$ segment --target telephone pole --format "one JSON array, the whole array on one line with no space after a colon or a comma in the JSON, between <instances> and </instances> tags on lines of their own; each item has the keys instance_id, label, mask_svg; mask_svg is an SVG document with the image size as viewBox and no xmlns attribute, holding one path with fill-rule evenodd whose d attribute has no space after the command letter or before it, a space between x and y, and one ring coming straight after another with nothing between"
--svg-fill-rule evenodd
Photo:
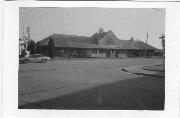
<instances>
[{"instance_id":1,"label":"telephone pole","mask_svg":"<svg viewBox=\"0 0 180 118\"><path fill-rule=\"evenodd\" d=\"M27 27L26 30L28 37L27 35L29 41L30 39L30 27Z\"/></svg>"},{"instance_id":2,"label":"telephone pole","mask_svg":"<svg viewBox=\"0 0 180 118\"><path fill-rule=\"evenodd\" d=\"M163 34L158 38L161 39L161 44L163 48L163 68L165 72L165 35Z\"/></svg>"},{"instance_id":3,"label":"telephone pole","mask_svg":"<svg viewBox=\"0 0 180 118\"><path fill-rule=\"evenodd\" d=\"M145 49L145 58L148 57L148 51L149 50ZM145 41L146 45L147 47L148 39L148 33L147 31L146 43Z\"/></svg>"}]
</instances>

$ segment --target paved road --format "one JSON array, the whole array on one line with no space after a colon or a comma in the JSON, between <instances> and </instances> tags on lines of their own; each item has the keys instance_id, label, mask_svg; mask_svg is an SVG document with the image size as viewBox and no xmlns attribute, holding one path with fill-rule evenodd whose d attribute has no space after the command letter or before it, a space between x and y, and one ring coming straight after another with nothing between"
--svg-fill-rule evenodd
<instances>
[{"instance_id":1,"label":"paved road","mask_svg":"<svg viewBox=\"0 0 180 118\"><path fill-rule=\"evenodd\" d=\"M18 84L19 90L18 88L19 96L19 106L26 104L43 101L46 100L55 98L67 95L69 95L78 91L87 89L88 88L92 88L100 85L118 82L121 80L130 79L141 77L140 75L136 75L121 71L121 68L124 67L138 65L151 65L159 63L163 63L161 59L148 59L139 58L135 59L98 59L76 60L57 60L48 62L44 64L42 63L36 63L20 64L19 67L19 80Z\"/></svg>"}]
</instances>

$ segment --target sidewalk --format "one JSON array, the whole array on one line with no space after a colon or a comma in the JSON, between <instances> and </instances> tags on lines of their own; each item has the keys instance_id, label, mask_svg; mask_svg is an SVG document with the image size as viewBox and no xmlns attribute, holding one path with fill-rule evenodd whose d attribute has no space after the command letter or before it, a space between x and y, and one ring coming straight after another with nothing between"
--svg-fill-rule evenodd
<instances>
[{"instance_id":1,"label":"sidewalk","mask_svg":"<svg viewBox=\"0 0 180 118\"><path fill-rule=\"evenodd\" d=\"M147 76L156 77L164 78L165 76L165 71L163 70L163 66L158 64L154 65L145 65L131 66L122 68L122 71L128 72L134 74Z\"/></svg>"}]
</instances>

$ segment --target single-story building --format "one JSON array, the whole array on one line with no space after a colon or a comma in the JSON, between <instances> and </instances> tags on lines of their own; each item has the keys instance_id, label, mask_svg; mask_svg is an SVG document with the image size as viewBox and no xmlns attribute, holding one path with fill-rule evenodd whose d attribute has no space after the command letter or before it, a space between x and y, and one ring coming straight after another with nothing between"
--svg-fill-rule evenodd
<instances>
[{"instance_id":1,"label":"single-story building","mask_svg":"<svg viewBox=\"0 0 180 118\"><path fill-rule=\"evenodd\" d=\"M96 33L90 37L72 35L58 34L53 34L50 36L40 41L39 42L43 54L45 55L49 55L48 52L48 43L50 39L54 40L55 48L55 55L59 57L67 57L71 54L71 57L107 57L111 58L112 57L117 57L126 56L130 57L132 56L137 57L142 56L140 57L149 56L153 56L156 49L156 48L141 41L131 40L124 40L118 39L118 37L111 31L104 32L102 28L100 28L98 33Z\"/></svg>"}]
</instances>

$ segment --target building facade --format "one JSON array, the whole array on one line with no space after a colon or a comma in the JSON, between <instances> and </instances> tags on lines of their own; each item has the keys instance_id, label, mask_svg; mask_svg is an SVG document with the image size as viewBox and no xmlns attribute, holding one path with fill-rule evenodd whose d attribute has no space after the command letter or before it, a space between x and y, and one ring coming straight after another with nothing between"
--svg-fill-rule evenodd
<instances>
[{"instance_id":1,"label":"building facade","mask_svg":"<svg viewBox=\"0 0 180 118\"><path fill-rule=\"evenodd\" d=\"M55 55L58 57L69 57L67 56L76 57L102 57L102 58L106 57L110 58L117 57L136 57L153 56L156 49L156 48L149 45L141 41L129 40L124 40L118 39L118 37L111 31L103 32L105 31L101 28L98 33L96 33L90 37L78 36L74 35L54 34L38 42L41 46L42 50L42 54L49 56L48 55L48 43L50 39L54 40L55 46Z\"/></svg>"}]
</instances>

